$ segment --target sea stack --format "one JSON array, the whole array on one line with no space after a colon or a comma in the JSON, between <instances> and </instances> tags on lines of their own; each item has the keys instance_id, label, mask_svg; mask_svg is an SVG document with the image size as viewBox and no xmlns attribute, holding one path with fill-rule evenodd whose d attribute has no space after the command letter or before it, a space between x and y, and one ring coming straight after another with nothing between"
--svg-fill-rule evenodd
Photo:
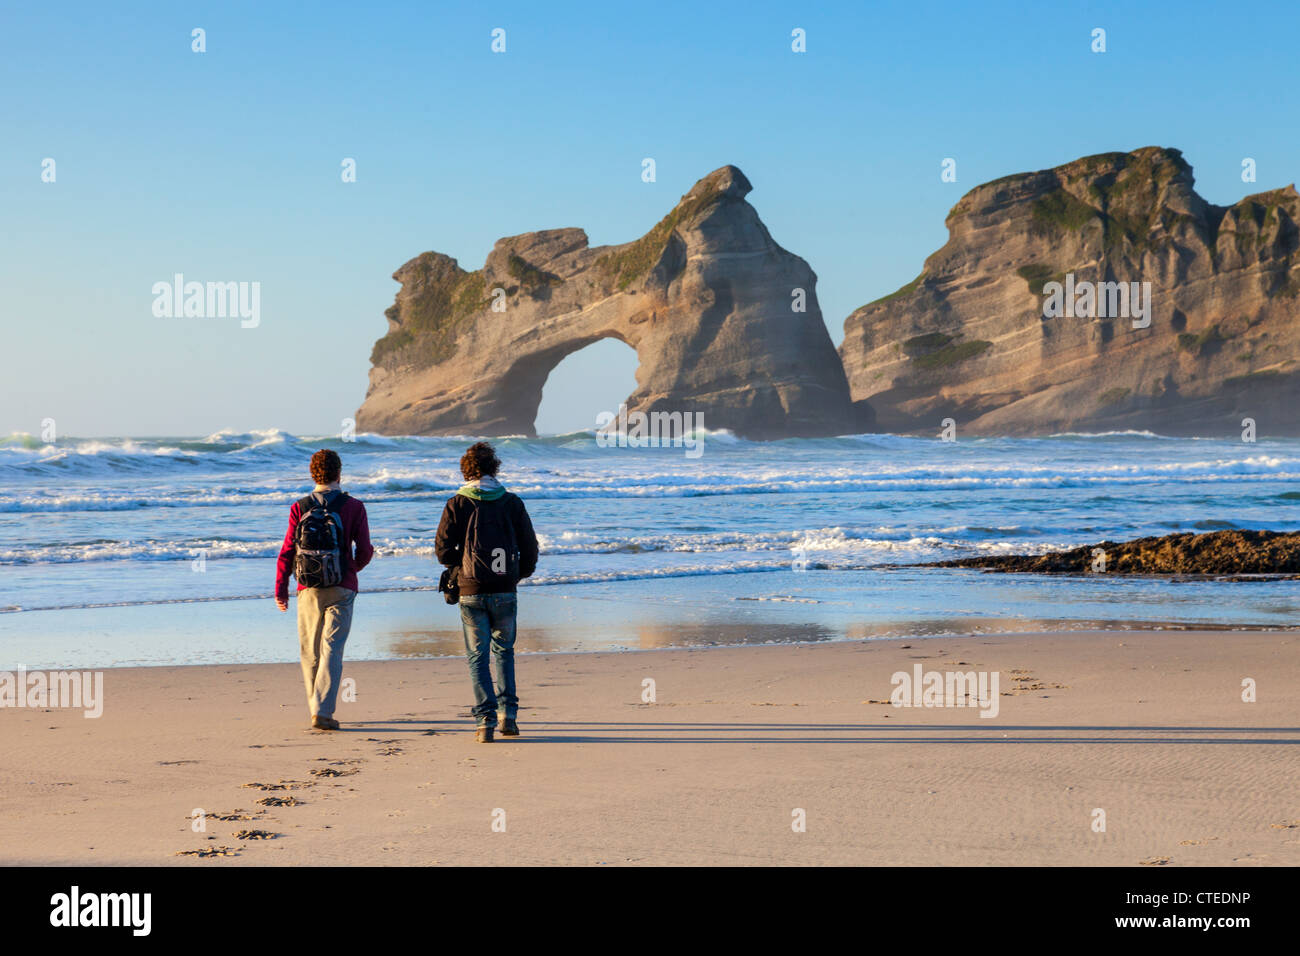
<instances>
[{"instance_id":1,"label":"sea stack","mask_svg":"<svg viewBox=\"0 0 1300 956\"><path fill-rule=\"evenodd\" d=\"M645 236L625 244L591 248L582 228L552 229L499 239L482 268L467 272L448 256L429 251L405 263L392 277L402 285L387 313L389 332L374 345L368 393L356 419L358 429L387 434L530 435L547 376L564 357L603 338L616 338L638 352L637 389L625 400L631 411L702 414L705 426L757 440L861 432L870 422L850 401L847 380L817 304L815 274L803 259L778 246L746 198L752 187L740 169L727 165L702 178Z\"/></svg>"},{"instance_id":2,"label":"sea stack","mask_svg":"<svg viewBox=\"0 0 1300 956\"><path fill-rule=\"evenodd\" d=\"M1172 435L1235 435L1248 417L1263 435L1300 435L1300 256L1300 199L1293 185L1245 197L1228 208L1207 203L1193 188L1192 168L1175 149L1148 147L1129 152L1094 155L1043 171L1013 175L971 189L946 217L950 240L926 260L920 274L897 291L858 309L847 319L841 353L855 401L872 406L879 431L938 433L945 418L952 418L961 434L1024 435L1071 431L1145 429ZM1092 287L1097 314L1044 317L1053 283L1072 290ZM1114 307L1121 283L1130 289L1148 293L1146 319Z\"/></svg>"}]
</instances>

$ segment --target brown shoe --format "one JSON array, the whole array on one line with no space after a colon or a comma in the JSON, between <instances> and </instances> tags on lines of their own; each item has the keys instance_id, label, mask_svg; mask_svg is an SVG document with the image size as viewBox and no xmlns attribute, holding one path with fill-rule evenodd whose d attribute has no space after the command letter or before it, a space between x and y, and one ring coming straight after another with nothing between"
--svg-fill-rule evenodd
<instances>
[{"instance_id":1,"label":"brown shoe","mask_svg":"<svg viewBox=\"0 0 1300 956\"><path fill-rule=\"evenodd\" d=\"M312 726L314 729L331 731L340 729L340 723L331 717L325 717L317 714L313 719Z\"/></svg>"},{"instance_id":2,"label":"brown shoe","mask_svg":"<svg viewBox=\"0 0 1300 956\"><path fill-rule=\"evenodd\" d=\"M503 718L500 722L497 728L498 732L504 737L516 737L520 736L520 732L516 720L511 718Z\"/></svg>"},{"instance_id":3,"label":"brown shoe","mask_svg":"<svg viewBox=\"0 0 1300 956\"><path fill-rule=\"evenodd\" d=\"M476 741L480 743L490 743L494 741L494 726L489 723L479 724L476 730Z\"/></svg>"}]
</instances>

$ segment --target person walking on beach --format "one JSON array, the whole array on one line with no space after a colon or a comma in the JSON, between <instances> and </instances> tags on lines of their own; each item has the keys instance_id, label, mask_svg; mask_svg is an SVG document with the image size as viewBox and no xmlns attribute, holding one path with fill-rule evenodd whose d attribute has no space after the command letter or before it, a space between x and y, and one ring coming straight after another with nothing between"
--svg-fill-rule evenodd
<instances>
[{"instance_id":1,"label":"person walking on beach","mask_svg":"<svg viewBox=\"0 0 1300 956\"><path fill-rule=\"evenodd\" d=\"M439 563L459 570L459 608L475 703L471 711L476 721L476 740L492 743L496 720L502 736L518 736L518 702L514 662L518 581L533 574L538 560L538 543L523 500L506 490L496 477L500 463L491 444L479 441L470 447L459 461L465 484L446 502L436 535L435 550ZM496 688L489 667L489 654L495 660Z\"/></svg>"},{"instance_id":2,"label":"person walking on beach","mask_svg":"<svg viewBox=\"0 0 1300 956\"><path fill-rule=\"evenodd\" d=\"M297 621L301 661L312 727L321 730L338 730L340 725L333 717L341 680L344 648L351 626L354 599L358 590L358 574L373 558L365 506L340 489L341 459L335 451L322 448L311 457L310 473L315 485L312 493L291 505L288 528L277 564L275 599L280 611L287 611L289 575L294 574L298 582Z\"/></svg>"}]
</instances>

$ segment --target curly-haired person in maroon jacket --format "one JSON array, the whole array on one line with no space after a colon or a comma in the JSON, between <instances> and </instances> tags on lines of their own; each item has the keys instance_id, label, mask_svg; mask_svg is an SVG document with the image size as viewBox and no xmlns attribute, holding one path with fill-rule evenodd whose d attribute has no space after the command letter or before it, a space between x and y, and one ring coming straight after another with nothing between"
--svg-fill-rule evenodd
<instances>
[{"instance_id":1,"label":"curly-haired person in maroon jacket","mask_svg":"<svg viewBox=\"0 0 1300 956\"><path fill-rule=\"evenodd\" d=\"M365 505L340 490L341 462L338 453L324 448L312 455L310 470L315 486L312 494L294 503L290 509L288 529L277 562L275 601L281 611L287 611L289 576L299 574L297 620L303 675L313 727L320 730L338 730L340 724L333 718L341 680L344 648L350 629L354 602L358 588L357 573L369 563L375 553L370 541ZM298 559L299 522L315 508L323 509L338 528L338 566L321 580L337 583L313 586L314 576L304 574Z\"/></svg>"}]
</instances>

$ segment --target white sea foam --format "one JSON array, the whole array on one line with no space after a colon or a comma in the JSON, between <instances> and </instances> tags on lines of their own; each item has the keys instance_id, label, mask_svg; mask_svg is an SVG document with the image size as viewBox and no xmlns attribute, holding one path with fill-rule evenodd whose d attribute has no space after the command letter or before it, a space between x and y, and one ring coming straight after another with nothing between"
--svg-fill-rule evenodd
<instances>
[{"instance_id":1,"label":"white sea foam","mask_svg":"<svg viewBox=\"0 0 1300 956\"><path fill-rule=\"evenodd\" d=\"M661 450L599 449L590 430L558 436L496 439L506 485L526 500L542 543L537 585L791 570L798 550L813 569L854 570L985 553L1031 553L1178 530L1300 526L1300 441L1191 441L1141 433L957 441L893 435L860 435L761 443L710 430L703 458L691 462ZM272 429L219 431L200 438L63 438L49 444L22 432L0 438L0 606L48 606L66 603L69 586L130 601L139 595L170 600L176 590L202 595L270 585L289 505L308 491L307 460L318 447L336 448L344 459L344 487L366 503L378 555L362 586L401 587L434 576L433 537L444 501L460 484L457 465L466 438L358 434L355 441ZM191 575L187 563L202 550L215 574Z\"/></svg>"}]
</instances>

